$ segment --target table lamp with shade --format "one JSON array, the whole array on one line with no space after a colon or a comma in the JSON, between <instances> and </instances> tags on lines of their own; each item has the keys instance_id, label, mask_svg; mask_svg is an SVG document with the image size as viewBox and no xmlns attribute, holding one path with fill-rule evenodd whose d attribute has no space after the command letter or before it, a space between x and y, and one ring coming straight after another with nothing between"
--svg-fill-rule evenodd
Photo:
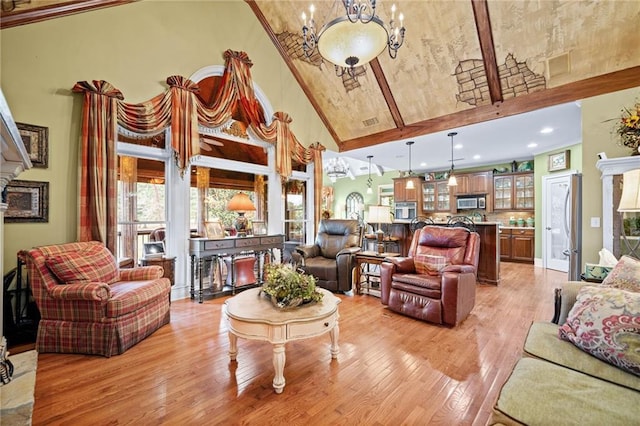
<instances>
[{"instance_id":1,"label":"table lamp with shade","mask_svg":"<svg viewBox=\"0 0 640 426\"><path fill-rule=\"evenodd\" d=\"M377 243L377 251L379 254L384 252L384 233L381 228L381 224L386 224L391 223L390 206L374 205L369 206L368 215L368 223L378 223L378 230L376 231Z\"/></svg>"},{"instance_id":2,"label":"table lamp with shade","mask_svg":"<svg viewBox=\"0 0 640 426\"><path fill-rule=\"evenodd\" d=\"M248 221L246 217L244 216L247 211L255 211L256 207L255 206L247 194L240 192L231 198L227 205L227 210L234 211L238 213L234 226L239 237L245 237L247 229Z\"/></svg>"},{"instance_id":3,"label":"table lamp with shade","mask_svg":"<svg viewBox=\"0 0 640 426\"><path fill-rule=\"evenodd\" d=\"M624 212L640 212L640 169L636 169L629 171L623 173L623 183L622 194L618 210L621 214L621 219L624 219ZM636 241L633 247L624 230L624 220L622 220L622 236L629 251L628 254L636 258L640 258L640 255L637 251L640 245L640 240Z\"/></svg>"}]
</instances>

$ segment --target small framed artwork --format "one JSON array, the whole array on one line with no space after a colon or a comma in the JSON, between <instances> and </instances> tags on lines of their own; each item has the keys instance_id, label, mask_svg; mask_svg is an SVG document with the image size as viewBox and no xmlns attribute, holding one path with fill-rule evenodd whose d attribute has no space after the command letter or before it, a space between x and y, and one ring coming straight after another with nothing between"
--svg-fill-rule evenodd
<instances>
[{"instance_id":1,"label":"small framed artwork","mask_svg":"<svg viewBox=\"0 0 640 426\"><path fill-rule=\"evenodd\" d=\"M143 254L146 259L161 258L165 255L165 249L164 242L160 241L156 242L148 242L144 243Z\"/></svg>"},{"instance_id":2,"label":"small framed artwork","mask_svg":"<svg viewBox=\"0 0 640 426\"><path fill-rule=\"evenodd\" d=\"M263 221L253 221L252 224L253 235L267 235L267 227L265 222Z\"/></svg>"},{"instance_id":3,"label":"small framed artwork","mask_svg":"<svg viewBox=\"0 0 640 426\"><path fill-rule=\"evenodd\" d=\"M568 169L570 166L570 150L566 150L560 153L550 154L549 159L548 171L555 171Z\"/></svg>"},{"instance_id":4,"label":"small framed artwork","mask_svg":"<svg viewBox=\"0 0 640 426\"><path fill-rule=\"evenodd\" d=\"M6 185L6 197L7 209L5 215L5 223L48 222L49 182L13 180Z\"/></svg>"},{"instance_id":5,"label":"small framed artwork","mask_svg":"<svg viewBox=\"0 0 640 426\"><path fill-rule=\"evenodd\" d=\"M37 168L48 168L48 128L16 122L20 134L33 166Z\"/></svg>"},{"instance_id":6,"label":"small framed artwork","mask_svg":"<svg viewBox=\"0 0 640 426\"><path fill-rule=\"evenodd\" d=\"M220 221L211 221L205 223L206 238L211 239L220 239L224 238L224 228Z\"/></svg>"}]
</instances>

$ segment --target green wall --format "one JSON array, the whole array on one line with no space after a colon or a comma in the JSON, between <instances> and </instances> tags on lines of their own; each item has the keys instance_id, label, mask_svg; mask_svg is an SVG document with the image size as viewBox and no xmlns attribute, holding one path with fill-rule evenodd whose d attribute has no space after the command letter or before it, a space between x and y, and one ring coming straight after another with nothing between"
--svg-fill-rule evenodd
<instances>
[{"instance_id":1,"label":"green wall","mask_svg":"<svg viewBox=\"0 0 640 426\"><path fill-rule=\"evenodd\" d=\"M622 109L632 107L640 98L640 86L639 87L586 99L582 103L582 121L583 159L582 163L583 179L583 212L582 216L583 226L583 251L582 258L583 262L598 263L599 258L598 253L603 247L602 228L590 228L590 217L602 217L602 196L601 173L596 167L597 157L598 152L605 152L608 158L626 157L630 155L630 149L618 145L618 140L613 130L617 122L620 118Z\"/></svg>"},{"instance_id":2,"label":"green wall","mask_svg":"<svg viewBox=\"0 0 640 426\"><path fill-rule=\"evenodd\" d=\"M173 74L186 77L205 66L224 64L222 53L228 49L246 52L254 64L251 70L253 78L269 100L274 110L287 112L293 119L292 130L306 147L317 140L330 150L337 150L336 145L248 5L242 1L143 1L1 30L0 84L16 121L49 127L49 167L45 169L32 169L20 175L19 180L50 181L49 223L39 224L6 224L4 230L4 270L15 267L17 251L39 245L75 241L77 232L77 180L79 130L82 98L70 90L78 80L107 80L122 92L127 102L135 103L145 101L166 90L165 79Z\"/></svg>"}]
</instances>

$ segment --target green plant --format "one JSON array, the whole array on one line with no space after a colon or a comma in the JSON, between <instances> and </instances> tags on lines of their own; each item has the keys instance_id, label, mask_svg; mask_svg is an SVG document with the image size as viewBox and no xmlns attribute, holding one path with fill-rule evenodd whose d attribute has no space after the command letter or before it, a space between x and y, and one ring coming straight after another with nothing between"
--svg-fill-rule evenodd
<instances>
[{"instance_id":1,"label":"green plant","mask_svg":"<svg viewBox=\"0 0 640 426\"><path fill-rule=\"evenodd\" d=\"M324 295L316 289L316 282L313 276L301 273L296 271L293 266L285 264L269 264L265 266L265 281L262 287L262 291L273 298L277 301L278 306L283 307L288 306L294 303L299 303L315 301L320 301Z\"/></svg>"}]
</instances>

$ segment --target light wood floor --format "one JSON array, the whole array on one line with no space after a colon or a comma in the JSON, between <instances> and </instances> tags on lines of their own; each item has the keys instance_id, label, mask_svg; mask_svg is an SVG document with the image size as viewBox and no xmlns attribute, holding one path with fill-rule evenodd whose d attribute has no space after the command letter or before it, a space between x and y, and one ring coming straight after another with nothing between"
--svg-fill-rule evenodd
<instances>
[{"instance_id":1,"label":"light wood floor","mask_svg":"<svg viewBox=\"0 0 640 426\"><path fill-rule=\"evenodd\" d=\"M525 265L503 263L501 286L478 285L476 305L470 317L455 329L425 323L388 311L375 297L340 295L340 353L337 360L331 360L329 335L287 344L285 372L286 386L282 395L275 394L272 387L273 371L271 346L267 343L239 339L238 362L229 362L227 328L221 317L222 298L200 304L187 300L172 303L172 322L123 354L109 358L79 355L39 354L33 425L207 424L368 425L450 425L485 424L501 387L520 354L526 331L532 320L550 320L553 312L553 289L565 281L566 274Z\"/></svg>"}]
</instances>

